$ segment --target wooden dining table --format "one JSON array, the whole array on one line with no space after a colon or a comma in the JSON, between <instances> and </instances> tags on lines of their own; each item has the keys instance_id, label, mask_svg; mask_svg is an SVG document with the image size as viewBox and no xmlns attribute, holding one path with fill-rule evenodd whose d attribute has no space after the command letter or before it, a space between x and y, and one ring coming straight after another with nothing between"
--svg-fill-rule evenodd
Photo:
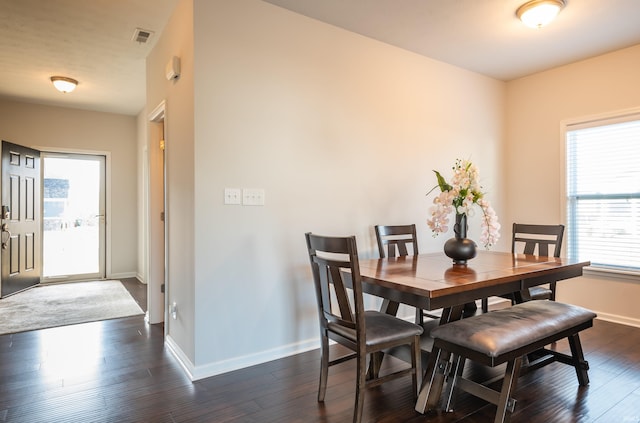
<instances>
[{"instance_id":1,"label":"wooden dining table","mask_svg":"<svg viewBox=\"0 0 640 423\"><path fill-rule=\"evenodd\" d=\"M582 275L584 267L589 266L591 262L572 259L489 251L482 250L465 265L454 265L451 259L441 253L433 253L391 258L360 260L359 264L364 292L383 298L382 310L393 315L397 312L399 304L406 304L426 310L443 309L440 324L462 318L464 305L486 297L513 294L518 302L527 299L528 288L550 282L574 278ZM428 391L430 387L428 381L423 381L416 406L417 411L424 413Z\"/></svg>"}]
</instances>

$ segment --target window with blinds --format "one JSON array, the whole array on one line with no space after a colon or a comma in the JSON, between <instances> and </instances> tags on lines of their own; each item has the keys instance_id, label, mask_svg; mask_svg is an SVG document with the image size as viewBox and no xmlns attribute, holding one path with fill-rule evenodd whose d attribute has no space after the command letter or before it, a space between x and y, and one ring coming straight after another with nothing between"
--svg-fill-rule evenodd
<instances>
[{"instance_id":1,"label":"window with blinds","mask_svg":"<svg viewBox=\"0 0 640 423\"><path fill-rule=\"evenodd\" d=\"M565 241L568 257L583 260L590 260L594 267L640 273L640 114L566 126L566 153L567 237Z\"/></svg>"}]
</instances>

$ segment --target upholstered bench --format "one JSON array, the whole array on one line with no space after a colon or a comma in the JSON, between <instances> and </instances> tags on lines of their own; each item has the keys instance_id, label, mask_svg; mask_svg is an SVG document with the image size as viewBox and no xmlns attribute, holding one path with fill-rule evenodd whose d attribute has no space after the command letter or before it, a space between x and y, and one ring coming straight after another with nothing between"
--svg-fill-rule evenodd
<instances>
[{"instance_id":1,"label":"upholstered bench","mask_svg":"<svg viewBox=\"0 0 640 423\"><path fill-rule=\"evenodd\" d=\"M564 338L568 338L572 356L557 354L556 360L575 366L579 384L583 386L588 384L588 364L584 359L578 333L592 326L596 314L581 307L550 301L538 301L534 300L503 309L445 324L432 329L431 336L435 339L425 378L432 383L427 402L427 408L436 407L442 392L442 384L434 383L434 379L442 381L449 379L443 400L443 405L446 410L450 410L455 389L461 389L498 406L494 422L507 422L515 407L515 400L510 396L516 387L524 356L540 350L545 346ZM507 366L500 392L462 377L464 362L468 359L492 368L506 362ZM449 361L449 354L453 354L453 360Z\"/></svg>"}]
</instances>

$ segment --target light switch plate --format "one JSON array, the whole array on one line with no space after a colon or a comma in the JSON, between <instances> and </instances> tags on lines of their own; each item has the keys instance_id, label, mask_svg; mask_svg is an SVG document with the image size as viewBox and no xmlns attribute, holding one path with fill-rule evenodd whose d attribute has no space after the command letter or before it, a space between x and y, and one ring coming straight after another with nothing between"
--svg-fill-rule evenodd
<instances>
[{"instance_id":1,"label":"light switch plate","mask_svg":"<svg viewBox=\"0 0 640 423\"><path fill-rule=\"evenodd\" d=\"M241 189L237 188L225 188L224 193L224 205L240 205L242 202L242 196Z\"/></svg>"},{"instance_id":2,"label":"light switch plate","mask_svg":"<svg viewBox=\"0 0 640 423\"><path fill-rule=\"evenodd\" d=\"M242 204L249 206L263 206L265 203L265 193L264 189L248 189L246 188L242 190Z\"/></svg>"}]
</instances>

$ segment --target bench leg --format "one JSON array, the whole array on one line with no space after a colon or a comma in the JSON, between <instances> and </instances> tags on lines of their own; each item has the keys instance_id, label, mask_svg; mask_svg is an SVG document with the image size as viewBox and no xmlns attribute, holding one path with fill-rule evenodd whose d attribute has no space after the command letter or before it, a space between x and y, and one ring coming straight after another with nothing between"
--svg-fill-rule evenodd
<instances>
[{"instance_id":1,"label":"bench leg","mask_svg":"<svg viewBox=\"0 0 640 423\"><path fill-rule=\"evenodd\" d=\"M522 357L517 358L508 362L507 367L500 394L494 423L504 423L509 422L511 414L515 406L514 401L511 397L511 393L516 390L517 381L522 363Z\"/></svg>"},{"instance_id":2,"label":"bench leg","mask_svg":"<svg viewBox=\"0 0 640 423\"><path fill-rule=\"evenodd\" d=\"M573 360L573 365L575 368L579 383L580 386L587 386L589 383L588 371L589 367L588 362L584 358L583 352L580 341L578 333L568 337L568 338Z\"/></svg>"}]
</instances>

